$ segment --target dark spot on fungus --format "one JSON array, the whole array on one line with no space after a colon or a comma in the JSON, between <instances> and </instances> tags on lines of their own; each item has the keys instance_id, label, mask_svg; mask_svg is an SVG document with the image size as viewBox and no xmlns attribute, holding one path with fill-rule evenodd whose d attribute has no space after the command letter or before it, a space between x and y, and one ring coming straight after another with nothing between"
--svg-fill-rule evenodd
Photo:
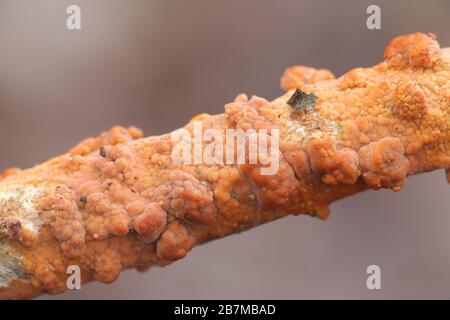
<instances>
[{"instance_id":1,"label":"dark spot on fungus","mask_svg":"<svg viewBox=\"0 0 450 320\"><path fill-rule=\"evenodd\" d=\"M81 195L83 196L80 196L80 202L86 203L87 201L87 197L85 195Z\"/></svg>"},{"instance_id":2,"label":"dark spot on fungus","mask_svg":"<svg viewBox=\"0 0 450 320\"><path fill-rule=\"evenodd\" d=\"M297 88L291 97L287 102L288 105L299 111L303 111L310 108L314 108L316 103L317 97L317 96L312 93L309 94Z\"/></svg>"},{"instance_id":3,"label":"dark spot on fungus","mask_svg":"<svg viewBox=\"0 0 450 320\"><path fill-rule=\"evenodd\" d=\"M100 156L104 158L105 156L106 158L106 149L102 146L101 148L100 146L99 152Z\"/></svg>"}]
</instances>

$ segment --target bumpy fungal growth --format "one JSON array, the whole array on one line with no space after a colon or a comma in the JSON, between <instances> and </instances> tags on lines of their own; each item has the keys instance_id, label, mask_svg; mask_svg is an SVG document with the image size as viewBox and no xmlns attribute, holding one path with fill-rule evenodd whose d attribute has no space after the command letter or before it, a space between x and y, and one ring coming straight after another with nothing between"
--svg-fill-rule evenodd
<instances>
[{"instance_id":1,"label":"bumpy fungal growth","mask_svg":"<svg viewBox=\"0 0 450 320\"><path fill-rule=\"evenodd\" d=\"M84 140L65 154L28 170L10 169L0 175L0 298L29 298L45 292L58 293L66 290L67 267L73 265L80 267L83 282L94 280L109 283L115 280L125 268L144 270L153 265L164 266L184 257L195 245L258 225L289 214L308 214L324 219L328 216L330 203L368 188L387 188L397 191L402 187L408 175L444 168L450 182L450 49L440 49L434 36L417 33L394 38L385 49L385 60L371 68L356 68L336 79L328 70L297 66L286 69L280 84L287 93L272 101L254 96L249 98L243 93L226 106L223 114L214 115L202 114L195 117L184 127L169 134L142 139L142 132L135 128L115 127L97 137ZM193 162L177 162L173 156L173 150L194 151ZM187 134L188 142L180 147L180 141L172 137ZM229 130L243 134L231 135L232 146L220 144L230 138ZM206 133L196 137L199 122ZM254 142L265 141L266 153ZM306 98L309 107L296 108Z\"/></svg>"},{"instance_id":2,"label":"bumpy fungal growth","mask_svg":"<svg viewBox=\"0 0 450 320\"><path fill-rule=\"evenodd\" d=\"M95 138L91 137L83 140L78 145L68 151L73 155L85 155L95 150L100 149L100 153L102 154L104 150L103 146L110 145L114 145L122 143L143 137L143 132L139 129L133 126L128 128L124 128L119 126L115 126L108 131L104 132Z\"/></svg>"},{"instance_id":3,"label":"bumpy fungal growth","mask_svg":"<svg viewBox=\"0 0 450 320\"><path fill-rule=\"evenodd\" d=\"M301 179L306 177L311 171L309 162L309 158L307 153L305 149L300 147L298 143L292 142L288 143L284 143L279 147L286 160L293 169L297 179Z\"/></svg>"},{"instance_id":4,"label":"bumpy fungal growth","mask_svg":"<svg viewBox=\"0 0 450 320\"><path fill-rule=\"evenodd\" d=\"M435 40L436 36L433 34L416 33L408 35L394 38L385 49L385 58L390 66L401 68L409 67L424 68L430 68L439 59L440 51L439 43Z\"/></svg>"},{"instance_id":5,"label":"bumpy fungal growth","mask_svg":"<svg viewBox=\"0 0 450 320\"><path fill-rule=\"evenodd\" d=\"M264 166L260 161L256 164L243 164L239 165L240 172L247 178L248 178L252 187L252 194L257 201L255 206L258 208L262 207L263 209L278 208L282 207L294 201L299 197L298 188L298 181L291 166L283 159L281 155L277 155L280 162L275 174L264 174L262 169ZM256 155L259 159L260 155Z\"/></svg>"},{"instance_id":6,"label":"bumpy fungal growth","mask_svg":"<svg viewBox=\"0 0 450 320\"><path fill-rule=\"evenodd\" d=\"M18 172L20 172L20 170L21 169L13 167L15 168L9 168L3 171L0 175L0 181L9 176L13 175Z\"/></svg>"},{"instance_id":7,"label":"bumpy fungal growth","mask_svg":"<svg viewBox=\"0 0 450 320\"><path fill-rule=\"evenodd\" d=\"M205 223L209 222L214 216L216 209L213 202L213 195L212 191L208 190L206 183L201 183L191 175L180 170L174 170L169 173L167 181L156 188L154 192L154 199L170 214L180 219L185 219L192 222Z\"/></svg>"},{"instance_id":8,"label":"bumpy fungal growth","mask_svg":"<svg viewBox=\"0 0 450 320\"><path fill-rule=\"evenodd\" d=\"M336 142L328 137L323 139L316 139L312 140L307 148L312 171L319 174L322 174L322 182L330 184L337 184L341 183L346 184L354 184L360 174L359 165L359 158L357 153L353 150L349 148L342 148L338 150L336 146Z\"/></svg>"},{"instance_id":9,"label":"bumpy fungal growth","mask_svg":"<svg viewBox=\"0 0 450 320\"><path fill-rule=\"evenodd\" d=\"M302 89L307 84L313 84L325 80L330 80L335 78L331 71L324 69L317 69L310 67L299 65L293 66L286 69L280 81L280 86L284 91L288 91L294 89Z\"/></svg>"},{"instance_id":10,"label":"bumpy fungal growth","mask_svg":"<svg viewBox=\"0 0 450 320\"><path fill-rule=\"evenodd\" d=\"M158 257L164 261L174 261L182 258L186 256L187 252L190 251L194 244L195 240L189 233L187 229L183 225L177 221L172 221L168 226L168 227L161 236L157 242L156 251Z\"/></svg>"},{"instance_id":11,"label":"bumpy fungal growth","mask_svg":"<svg viewBox=\"0 0 450 320\"><path fill-rule=\"evenodd\" d=\"M392 101L392 111L399 116L409 120L418 119L422 118L425 114L427 105L426 96L423 90L417 85L414 82L410 81L402 84L395 89L394 95Z\"/></svg>"},{"instance_id":12,"label":"bumpy fungal growth","mask_svg":"<svg viewBox=\"0 0 450 320\"><path fill-rule=\"evenodd\" d=\"M165 210L160 207L157 203L149 203L145 208L143 212L135 218L134 223L134 228L139 235L140 236L150 242L155 241L165 229L167 224L167 214Z\"/></svg>"},{"instance_id":13,"label":"bumpy fungal growth","mask_svg":"<svg viewBox=\"0 0 450 320\"><path fill-rule=\"evenodd\" d=\"M404 153L404 146L399 138L386 137L376 142L372 142L364 146L358 151L361 158L361 167L363 171L363 178L367 185L376 189L383 187L384 188L390 188L397 192L403 185L405 177L408 173L409 166L409 162Z\"/></svg>"}]
</instances>

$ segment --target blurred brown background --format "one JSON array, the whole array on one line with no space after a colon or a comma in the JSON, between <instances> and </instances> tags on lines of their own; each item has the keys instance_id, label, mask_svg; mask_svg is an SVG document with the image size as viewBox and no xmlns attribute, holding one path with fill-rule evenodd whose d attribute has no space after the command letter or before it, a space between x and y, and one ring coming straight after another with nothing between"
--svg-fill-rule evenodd
<instances>
[{"instance_id":1,"label":"blurred brown background","mask_svg":"<svg viewBox=\"0 0 450 320\"><path fill-rule=\"evenodd\" d=\"M355 66L369 66L381 60L384 46L395 35L418 31L436 33L442 46L450 46L449 20L450 4L449 0L435 1L286 1L236 0L162 1L77 0L67 1L43 0L0 0L0 169L12 166L28 167L66 151L81 139L96 134L116 124L140 126L147 135L161 134L184 124L191 116L201 112L217 113L240 92L259 95L271 99L281 94L277 84L284 67L298 63L331 69L337 76ZM450 298L450 205L449 188L441 171L411 178L400 194L389 191L369 191L333 204L330 220L324 222L304 216L287 218L194 249L187 258L163 269L155 268L143 275L133 270L124 272L118 281L111 285L87 284L79 291L68 292L58 298L336 298ZM66 30L66 6L77 3L82 8L82 31ZM366 9L369 4L379 4L382 11L382 29L373 31L366 29ZM380 265L382 274L382 290L366 289L366 267L372 264Z\"/></svg>"}]
</instances>

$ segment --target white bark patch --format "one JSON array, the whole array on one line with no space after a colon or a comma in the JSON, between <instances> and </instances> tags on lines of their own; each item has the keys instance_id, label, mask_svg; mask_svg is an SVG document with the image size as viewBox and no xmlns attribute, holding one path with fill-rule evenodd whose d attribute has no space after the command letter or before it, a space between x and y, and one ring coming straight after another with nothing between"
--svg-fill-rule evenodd
<instances>
[{"instance_id":1,"label":"white bark patch","mask_svg":"<svg viewBox=\"0 0 450 320\"><path fill-rule=\"evenodd\" d=\"M13 217L19 219L24 227L36 234L39 232L41 222L35 209L35 202L34 197L39 193L39 189L32 186L29 186L25 188L12 187L8 185L8 190L4 190L0 189L0 220L6 217Z\"/></svg>"},{"instance_id":2,"label":"white bark patch","mask_svg":"<svg viewBox=\"0 0 450 320\"><path fill-rule=\"evenodd\" d=\"M23 270L19 256L13 254L8 250L8 246L7 241L0 241L0 287L7 286L12 279L26 279L25 275L23 274Z\"/></svg>"},{"instance_id":3,"label":"white bark patch","mask_svg":"<svg viewBox=\"0 0 450 320\"><path fill-rule=\"evenodd\" d=\"M11 217L18 219L21 223L23 227L37 235L39 231L41 223L35 205L35 196L41 191L33 186L23 187L11 185L0 186L0 223L4 218ZM23 270L21 262L21 256L17 254L11 245L14 240L7 237L3 237L0 233L0 287L7 286L12 279L26 279Z\"/></svg>"}]
</instances>

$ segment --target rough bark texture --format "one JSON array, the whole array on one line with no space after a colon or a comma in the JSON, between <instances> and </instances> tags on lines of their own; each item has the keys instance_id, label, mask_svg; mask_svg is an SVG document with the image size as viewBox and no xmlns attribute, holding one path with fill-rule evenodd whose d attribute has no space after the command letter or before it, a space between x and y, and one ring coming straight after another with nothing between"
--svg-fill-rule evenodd
<instances>
[{"instance_id":1,"label":"rough bark texture","mask_svg":"<svg viewBox=\"0 0 450 320\"><path fill-rule=\"evenodd\" d=\"M8 169L0 177L0 298L30 298L44 292L59 293L66 289L67 265L80 265L83 281L113 282L124 268L145 269L153 265L163 266L184 257L195 245L258 225L285 215L307 213L323 219L327 217L329 203L368 188L389 188L397 192L402 187L407 176L436 169L445 169L450 180L450 49L441 49L434 36L418 33L394 38L385 49L385 60L372 68L355 68L336 80L330 71L298 66L287 69L280 82L285 94L271 102L261 98L239 95L234 102L227 104L222 115L197 115L184 128L193 133L196 120L202 122L203 130L232 128L245 130L278 129L280 134L279 153L279 171L269 175L260 174L264 164L178 164L172 161L171 153L176 144L170 134L144 138L138 129L116 127L96 138L86 139L66 154L27 170ZM315 106L299 109L287 103L297 89L316 96ZM254 151L245 147L247 157Z\"/></svg>"}]
</instances>

